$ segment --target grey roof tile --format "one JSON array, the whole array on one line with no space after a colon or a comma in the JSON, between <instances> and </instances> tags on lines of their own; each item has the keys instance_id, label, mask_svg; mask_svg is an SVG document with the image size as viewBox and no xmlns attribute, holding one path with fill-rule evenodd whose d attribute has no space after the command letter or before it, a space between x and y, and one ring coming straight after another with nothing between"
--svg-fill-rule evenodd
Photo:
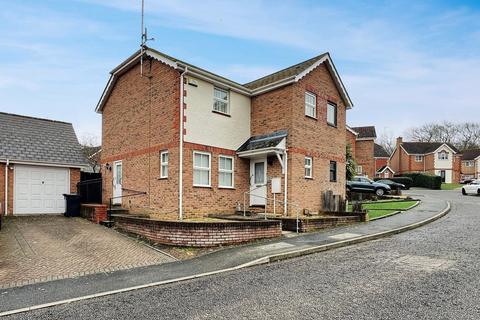
<instances>
[{"instance_id":1,"label":"grey roof tile","mask_svg":"<svg viewBox=\"0 0 480 320\"><path fill-rule=\"evenodd\" d=\"M390 157L390 156L383 146L380 145L375 143L374 146L374 157L379 158L386 158Z\"/></svg>"},{"instance_id":2,"label":"grey roof tile","mask_svg":"<svg viewBox=\"0 0 480 320\"><path fill-rule=\"evenodd\" d=\"M267 148L274 147L278 145L288 134L287 130L279 130L281 131L276 131L268 134L262 135L253 136L248 139L244 144L237 149L237 152L249 151Z\"/></svg>"},{"instance_id":3,"label":"grey roof tile","mask_svg":"<svg viewBox=\"0 0 480 320\"><path fill-rule=\"evenodd\" d=\"M363 127L352 127L351 129L356 132L358 133L357 139L366 139L370 138L374 139L377 137L376 132L376 130L374 126L365 126Z\"/></svg>"},{"instance_id":4,"label":"grey roof tile","mask_svg":"<svg viewBox=\"0 0 480 320\"><path fill-rule=\"evenodd\" d=\"M30 162L38 162L55 164L78 165L86 165L86 161L83 155L75 133L72 124L64 122L30 117L0 112L0 159L5 159Z\"/></svg>"},{"instance_id":5,"label":"grey roof tile","mask_svg":"<svg viewBox=\"0 0 480 320\"><path fill-rule=\"evenodd\" d=\"M443 145L444 143L440 142L404 142L403 141L402 146L409 154L427 154L433 152ZM452 145L448 143L445 143L447 145L454 151L457 153L460 153L458 149Z\"/></svg>"}]
</instances>

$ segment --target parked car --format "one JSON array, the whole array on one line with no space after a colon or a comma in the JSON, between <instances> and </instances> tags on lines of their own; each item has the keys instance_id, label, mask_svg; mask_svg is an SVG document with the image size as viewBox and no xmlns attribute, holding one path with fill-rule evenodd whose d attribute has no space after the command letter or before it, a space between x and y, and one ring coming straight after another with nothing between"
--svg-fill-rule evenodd
<instances>
[{"instance_id":1,"label":"parked car","mask_svg":"<svg viewBox=\"0 0 480 320\"><path fill-rule=\"evenodd\" d=\"M375 182L385 184L391 187L391 189L398 189L405 190L407 189L405 185L401 183L398 183L388 179L381 179L383 180L378 180Z\"/></svg>"},{"instance_id":2,"label":"parked car","mask_svg":"<svg viewBox=\"0 0 480 320\"><path fill-rule=\"evenodd\" d=\"M385 184L373 181L366 177L356 176L351 181L347 181L347 190L351 192L368 193L374 193L378 196L382 196L391 192L391 187Z\"/></svg>"},{"instance_id":3,"label":"parked car","mask_svg":"<svg viewBox=\"0 0 480 320\"><path fill-rule=\"evenodd\" d=\"M468 177L462 177L460 181L460 184L468 184L472 182L473 180L474 182L474 178L470 176L466 176Z\"/></svg>"},{"instance_id":4,"label":"parked car","mask_svg":"<svg viewBox=\"0 0 480 320\"><path fill-rule=\"evenodd\" d=\"M480 180L473 180L472 182L462 187L462 193L463 195L467 195L471 194L480 195Z\"/></svg>"}]
</instances>

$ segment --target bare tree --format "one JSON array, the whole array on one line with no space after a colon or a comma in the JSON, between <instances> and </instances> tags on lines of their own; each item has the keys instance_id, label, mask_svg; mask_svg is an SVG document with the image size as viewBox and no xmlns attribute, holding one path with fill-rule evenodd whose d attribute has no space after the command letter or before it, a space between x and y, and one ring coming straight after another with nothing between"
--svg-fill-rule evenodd
<instances>
[{"instance_id":1,"label":"bare tree","mask_svg":"<svg viewBox=\"0 0 480 320\"><path fill-rule=\"evenodd\" d=\"M99 144L99 137L93 134L87 133L80 136L80 146L81 144L83 154L85 158L94 172L96 172L99 170L99 166L101 147Z\"/></svg>"},{"instance_id":2,"label":"bare tree","mask_svg":"<svg viewBox=\"0 0 480 320\"><path fill-rule=\"evenodd\" d=\"M389 154L392 154L396 146L396 140L394 132L386 128L382 132L377 139L377 143L383 147Z\"/></svg>"},{"instance_id":3,"label":"bare tree","mask_svg":"<svg viewBox=\"0 0 480 320\"><path fill-rule=\"evenodd\" d=\"M438 142L449 143L461 150L463 150L480 147L480 123L454 123L447 121L440 123L429 123L418 127L412 128L407 131L407 137L409 140L421 142Z\"/></svg>"}]
</instances>

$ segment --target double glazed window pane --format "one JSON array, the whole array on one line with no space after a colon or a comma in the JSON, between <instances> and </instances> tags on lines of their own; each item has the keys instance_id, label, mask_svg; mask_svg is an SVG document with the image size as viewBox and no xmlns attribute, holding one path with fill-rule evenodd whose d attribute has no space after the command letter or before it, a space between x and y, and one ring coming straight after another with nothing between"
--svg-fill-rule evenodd
<instances>
[{"instance_id":1,"label":"double glazed window pane","mask_svg":"<svg viewBox=\"0 0 480 320\"><path fill-rule=\"evenodd\" d=\"M224 113L228 113L229 112L228 107L228 92L224 90L218 88L214 88L214 110L220 112Z\"/></svg>"}]
</instances>

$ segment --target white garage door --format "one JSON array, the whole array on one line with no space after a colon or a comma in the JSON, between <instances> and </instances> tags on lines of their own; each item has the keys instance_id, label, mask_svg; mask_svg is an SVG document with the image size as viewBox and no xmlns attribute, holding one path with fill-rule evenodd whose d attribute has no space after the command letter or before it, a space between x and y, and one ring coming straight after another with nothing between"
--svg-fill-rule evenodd
<instances>
[{"instance_id":1,"label":"white garage door","mask_svg":"<svg viewBox=\"0 0 480 320\"><path fill-rule=\"evenodd\" d=\"M24 166L16 165L14 173L15 177L14 182L14 214L56 214L65 212L65 202L63 194L70 192L69 170L65 168L44 167L36 166Z\"/></svg>"}]
</instances>

